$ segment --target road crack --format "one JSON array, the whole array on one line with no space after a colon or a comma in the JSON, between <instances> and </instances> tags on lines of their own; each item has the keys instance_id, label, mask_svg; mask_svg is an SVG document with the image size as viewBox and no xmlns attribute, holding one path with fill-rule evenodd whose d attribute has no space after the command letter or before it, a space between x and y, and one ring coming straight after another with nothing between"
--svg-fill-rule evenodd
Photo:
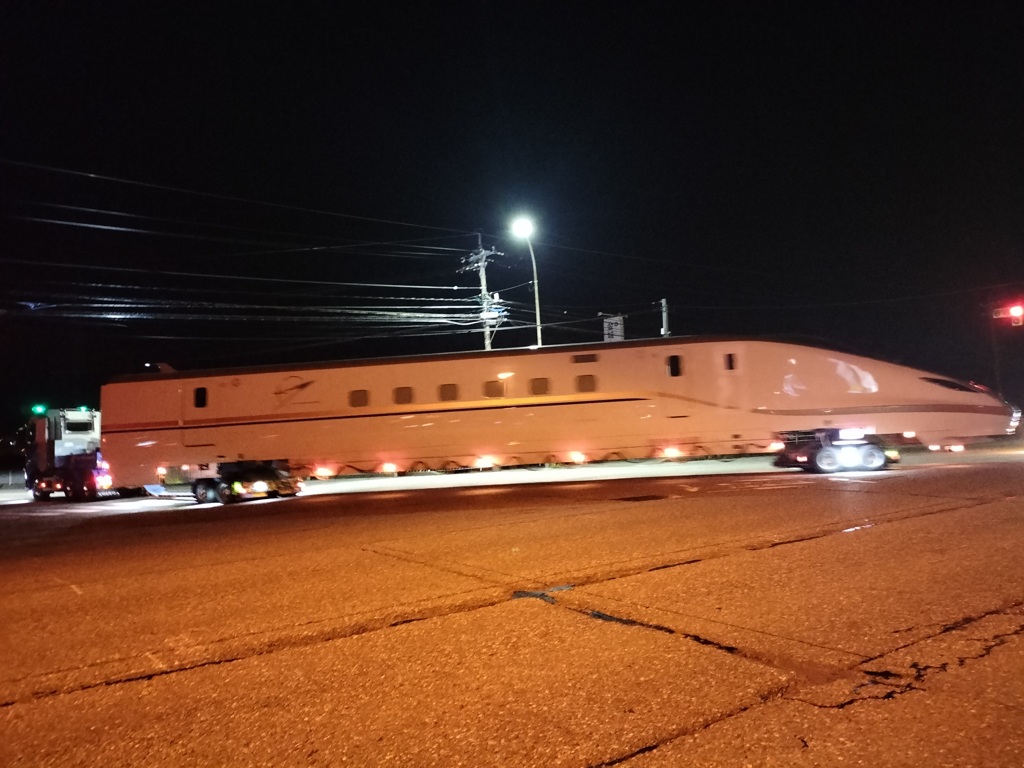
<instances>
[{"instance_id":1,"label":"road crack","mask_svg":"<svg viewBox=\"0 0 1024 768\"><path fill-rule=\"evenodd\" d=\"M870 701L887 701L912 693L925 691L927 680L984 659L1013 639L1024 636L1024 601L1017 601L1007 606L964 617L942 625L931 635L867 660L852 671L855 680L837 681L831 685L808 687L791 693L784 698L821 709L841 710L852 705Z\"/></svg>"}]
</instances>

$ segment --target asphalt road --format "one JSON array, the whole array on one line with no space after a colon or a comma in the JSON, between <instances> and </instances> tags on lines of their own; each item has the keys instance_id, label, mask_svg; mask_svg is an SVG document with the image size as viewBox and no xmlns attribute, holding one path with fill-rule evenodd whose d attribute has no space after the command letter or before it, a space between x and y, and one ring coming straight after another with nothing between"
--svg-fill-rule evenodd
<instances>
[{"instance_id":1,"label":"asphalt road","mask_svg":"<svg viewBox=\"0 0 1024 768\"><path fill-rule=\"evenodd\" d=\"M0 765L64 765L743 766L1019 766L1024 764L1024 453L1010 450L981 457L918 457L891 471L823 477L769 470L766 461L746 460L722 466L619 468L620 479L597 481L586 467L518 483L515 475L406 478L317 485L307 497L224 507L158 500L0 505Z\"/></svg>"}]
</instances>

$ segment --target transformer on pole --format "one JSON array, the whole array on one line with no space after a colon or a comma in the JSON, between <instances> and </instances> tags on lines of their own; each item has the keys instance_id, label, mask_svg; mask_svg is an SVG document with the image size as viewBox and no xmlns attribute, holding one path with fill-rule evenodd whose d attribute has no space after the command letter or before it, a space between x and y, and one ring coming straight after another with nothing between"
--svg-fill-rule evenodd
<instances>
[{"instance_id":1,"label":"transformer on pole","mask_svg":"<svg viewBox=\"0 0 1024 768\"><path fill-rule=\"evenodd\" d=\"M486 270L487 261L489 257L504 255L493 249L483 249L481 238L478 232L478 247L465 259L467 266L461 271L476 270L480 278L481 291L479 297L481 308L479 316L483 325L484 343L485 350L492 350L492 340L496 326L503 320L503 310L499 305L500 301L497 294L491 295L487 287Z\"/></svg>"}]
</instances>

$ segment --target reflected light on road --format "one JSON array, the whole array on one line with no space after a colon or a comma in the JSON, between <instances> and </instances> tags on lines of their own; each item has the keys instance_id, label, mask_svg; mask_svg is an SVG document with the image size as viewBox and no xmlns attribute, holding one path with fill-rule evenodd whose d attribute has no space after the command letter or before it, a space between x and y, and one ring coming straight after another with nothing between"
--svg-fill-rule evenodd
<instances>
[{"instance_id":1,"label":"reflected light on road","mask_svg":"<svg viewBox=\"0 0 1024 768\"><path fill-rule=\"evenodd\" d=\"M846 533L847 532L854 532L860 530L867 529L873 527L873 524L866 524L864 525L851 527L851 528L844 529L840 532Z\"/></svg>"}]
</instances>

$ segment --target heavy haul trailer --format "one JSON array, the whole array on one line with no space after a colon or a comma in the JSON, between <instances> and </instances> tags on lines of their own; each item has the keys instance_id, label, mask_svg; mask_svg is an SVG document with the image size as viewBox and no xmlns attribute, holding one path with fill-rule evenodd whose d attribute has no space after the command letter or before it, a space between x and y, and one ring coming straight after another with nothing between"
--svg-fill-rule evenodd
<instances>
[{"instance_id":1,"label":"heavy haul trailer","mask_svg":"<svg viewBox=\"0 0 1024 768\"><path fill-rule=\"evenodd\" d=\"M812 346L754 339L693 337L257 368L168 373L121 378L102 387L103 449L118 487L159 485L168 470L180 471L199 498L230 497L231 474L255 467L287 468L299 475L332 476L348 472L398 472L614 460L767 453L776 449L779 433L826 428L855 428L905 441L909 435L927 445L959 445L1012 432L1020 413L988 389L924 371Z\"/></svg>"},{"instance_id":2,"label":"heavy haul trailer","mask_svg":"<svg viewBox=\"0 0 1024 768\"><path fill-rule=\"evenodd\" d=\"M24 445L26 485L36 500L47 500L54 493L61 493L66 498L76 501L95 499L101 491L110 489L112 480L100 453L101 435L101 412L83 407L76 409L47 409L35 414L29 421Z\"/></svg>"}]
</instances>

